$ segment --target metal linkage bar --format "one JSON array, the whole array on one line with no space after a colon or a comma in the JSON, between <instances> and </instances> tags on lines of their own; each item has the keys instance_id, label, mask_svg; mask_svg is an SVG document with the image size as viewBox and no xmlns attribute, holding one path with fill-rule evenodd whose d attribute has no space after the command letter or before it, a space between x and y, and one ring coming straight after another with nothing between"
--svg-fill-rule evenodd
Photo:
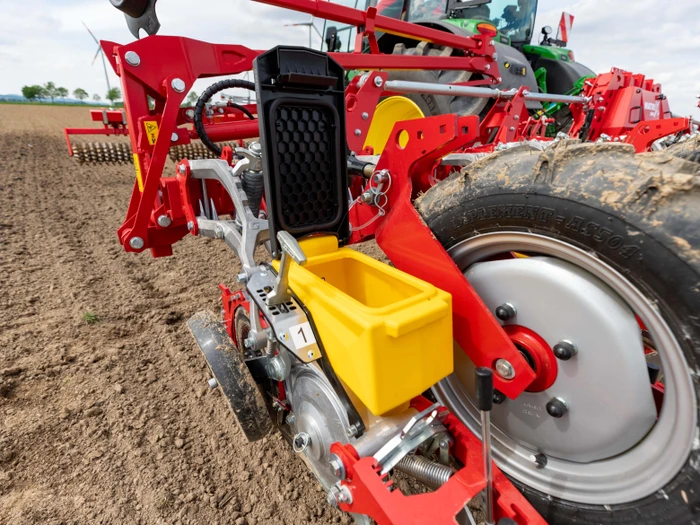
<instances>
[{"instance_id":1,"label":"metal linkage bar","mask_svg":"<svg viewBox=\"0 0 700 525\"><path fill-rule=\"evenodd\" d=\"M397 93L412 93L442 95L459 96L466 96L478 98L514 98L518 91L514 89L505 91L487 88L446 84L428 83L393 80L386 82L384 87L385 91ZM523 95L525 99L534 101L584 104L588 102L587 97L539 93L533 93L525 91Z\"/></svg>"}]
</instances>

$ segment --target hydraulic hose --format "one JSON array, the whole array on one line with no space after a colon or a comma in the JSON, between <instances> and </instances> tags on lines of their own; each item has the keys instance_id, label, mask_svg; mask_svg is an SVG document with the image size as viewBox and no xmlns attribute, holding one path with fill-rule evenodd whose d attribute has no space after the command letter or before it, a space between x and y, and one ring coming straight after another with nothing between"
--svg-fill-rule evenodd
<instances>
[{"instance_id":1,"label":"hydraulic hose","mask_svg":"<svg viewBox=\"0 0 700 525\"><path fill-rule=\"evenodd\" d=\"M206 105L216 93L231 88L243 88L254 91L255 89L255 84L248 81L237 79L225 79L213 84L206 89L198 99L194 109L194 127L202 143L211 151L218 156L222 154L222 149L210 139L205 130L202 116ZM252 121L255 117L251 113L241 106L234 104L233 106L245 113Z\"/></svg>"}]
</instances>

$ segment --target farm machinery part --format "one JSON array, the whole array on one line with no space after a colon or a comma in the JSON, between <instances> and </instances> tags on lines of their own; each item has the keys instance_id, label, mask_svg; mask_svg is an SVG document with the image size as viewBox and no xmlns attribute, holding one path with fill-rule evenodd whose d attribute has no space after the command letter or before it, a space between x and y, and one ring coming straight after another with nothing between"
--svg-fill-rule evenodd
<instances>
[{"instance_id":1,"label":"farm machinery part","mask_svg":"<svg viewBox=\"0 0 700 525\"><path fill-rule=\"evenodd\" d=\"M693 363L694 325L675 325L676 314L693 315L695 299L671 282L697 282L697 271L681 240L696 248L694 207L677 211L690 196L697 165L667 156L632 155L648 149L655 138L679 132L687 122L665 128L673 119L660 110L643 134L632 132L654 112L649 98L661 92L642 78L618 71L592 79L582 95L566 98L526 90L482 91L484 85L450 86L454 94L495 99L486 117L446 115L382 123L381 107L393 93L444 91L445 85L391 80L382 67L424 67L419 59L402 65L377 53L321 53L302 48L279 47L265 53L234 45L213 45L184 38L153 36L124 46L102 43L122 82L137 176L127 216L117 235L126 251L172 255L172 245L187 234L223 240L241 260L238 292L222 284L223 321L212 314L196 314L188 324L214 375L210 385L220 387L245 435L253 441L278 428L328 492L328 501L366 523L366 515L381 523L469 523L472 518L465 505L482 491L493 494L494 521L562 525L575 517L594 522L618 518L643 524L693 524L696 503L696 392L688 368ZM233 75L254 69L258 119L215 130L261 140L243 148L222 148L219 159L181 160L173 176L163 176L170 135L178 132L178 113L184 94L197 78ZM413 25L323 2L301 2L301 9L362 26L360 40L371 42L374 28L412 34ZM528 98L570 103L577 140L551 140L527 109ZM434 492L405 496L389 480L396 470L427 484ZM389 267L346 246L374 238L395 266ZM660 356L663 380L651 379L644 354ZM480 34L460 43L463 49L489 48L490 35ZM157 121L160 136L151 145L143 123ZM438 68L464 67L464 57L444 57ZM580 142L603 139L607 129L625 144ZM136 69L124 60L126 52L138 53L143 68ZM267 246L273 263L254 259L258 246ZM493 382L492 408L483 395L485 376ZM345 84L343 68L368 70ZM660 219L649 226L644 205L653 205ZM446 38L420 27L421 38ZM654 197L664 183L672 184L659 200ZM491 437L497 465L488 461ZM373 126L389 127L373 139ZM462 166L464 174L444 179Z\"/></svg>"},{"instance_id":2,"label":"farm machinery part","mask_svg":"<svg viewBox=\"0 0 700 525\"><path fill-rule=\"evenodd\" d=\"M64 133L69 155L80 163L97 164L101 163L112 164L124 164L134 162L130 143L121 141L103 142L81 142L71 143L71 136L77 135L128 136L129 130L124 110L101 110L90 110L91 121L103 123L103 128L65 128ZM217 158L218 154L213 153L211 149L199 141L200 134L195 128L195 107L182 107L178 120L179 125L191 125L186 134L180 133L171 137L172 143L170 151L170 159L176 162L184 158ZM203 106L199 111L204 116L201 120L205 130L215 124L225 124L235 122L245 123L246 120L254 120L255 104L238 104L230 100L222 102L211 103L211 96L207 97L201 96ZM220 134L220 127L210 132L217 138L218 148L243 146L242 140L235 139L236 133L225 132L223 140ZM159 130L156 123L145 124L150 143L155 143ZM244 134L251 134L249 123L249 129Z\"/></svg>"}]
</instances>

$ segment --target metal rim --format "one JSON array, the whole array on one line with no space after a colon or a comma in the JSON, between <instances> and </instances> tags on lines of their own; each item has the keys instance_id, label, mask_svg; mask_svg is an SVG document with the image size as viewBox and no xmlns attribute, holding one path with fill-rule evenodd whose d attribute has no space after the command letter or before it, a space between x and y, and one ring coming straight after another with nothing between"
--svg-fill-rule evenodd
<instances>
[{"instance_id":1,"label":"metal rim","mask_svg":"<svg viewBox=\"0 0 700 525\"><path fill-rule=\"evenodd\" d=\"M621 504L641 499L660 490L675 477L685 464L692 448L697 426L697 411L694 386L681 349L673 333L653 302L646 297L619 273L592 254L558 240L532 233L497 232L477 236L461 242L447 251L463 272L476 262L506 251L532 252L557 258L572 263L601 280L623 299L643 321L656 342L667 382L663 407L656 425L638 445L616 457L586 464L574 463L552 458L545 469L538 469L530 458L533 452L508 437L497 429L493 429L494 457L501 469L517 480L534 489L557 498L580 503L603 505ZM473 431L480 433L479 413L454 374L437 384L434 390L438 398Z\"/></svg>"}]
</instances>

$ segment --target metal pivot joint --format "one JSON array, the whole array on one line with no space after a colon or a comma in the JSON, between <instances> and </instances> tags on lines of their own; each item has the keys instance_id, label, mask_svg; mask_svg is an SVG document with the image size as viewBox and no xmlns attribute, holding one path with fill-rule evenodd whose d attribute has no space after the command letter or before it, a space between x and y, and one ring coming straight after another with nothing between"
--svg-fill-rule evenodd
<instances>
[{"instance_id":1,"label":"metal pivot joint","mask_svg":"<svg viewBox=\"0 0 700 525\"><path fill-rule=\"evenodd\" d=\"M278 231L277 238L282 250L282 254L279 271L277 277L273 290L268 294L267 303L271 306L279 305L289 301L292 298L288 288L289 282L289 271L292 260L302 267L308 262L306 257L298 242L292 235L285 231Z\"/></svg>"}]
</instances>

